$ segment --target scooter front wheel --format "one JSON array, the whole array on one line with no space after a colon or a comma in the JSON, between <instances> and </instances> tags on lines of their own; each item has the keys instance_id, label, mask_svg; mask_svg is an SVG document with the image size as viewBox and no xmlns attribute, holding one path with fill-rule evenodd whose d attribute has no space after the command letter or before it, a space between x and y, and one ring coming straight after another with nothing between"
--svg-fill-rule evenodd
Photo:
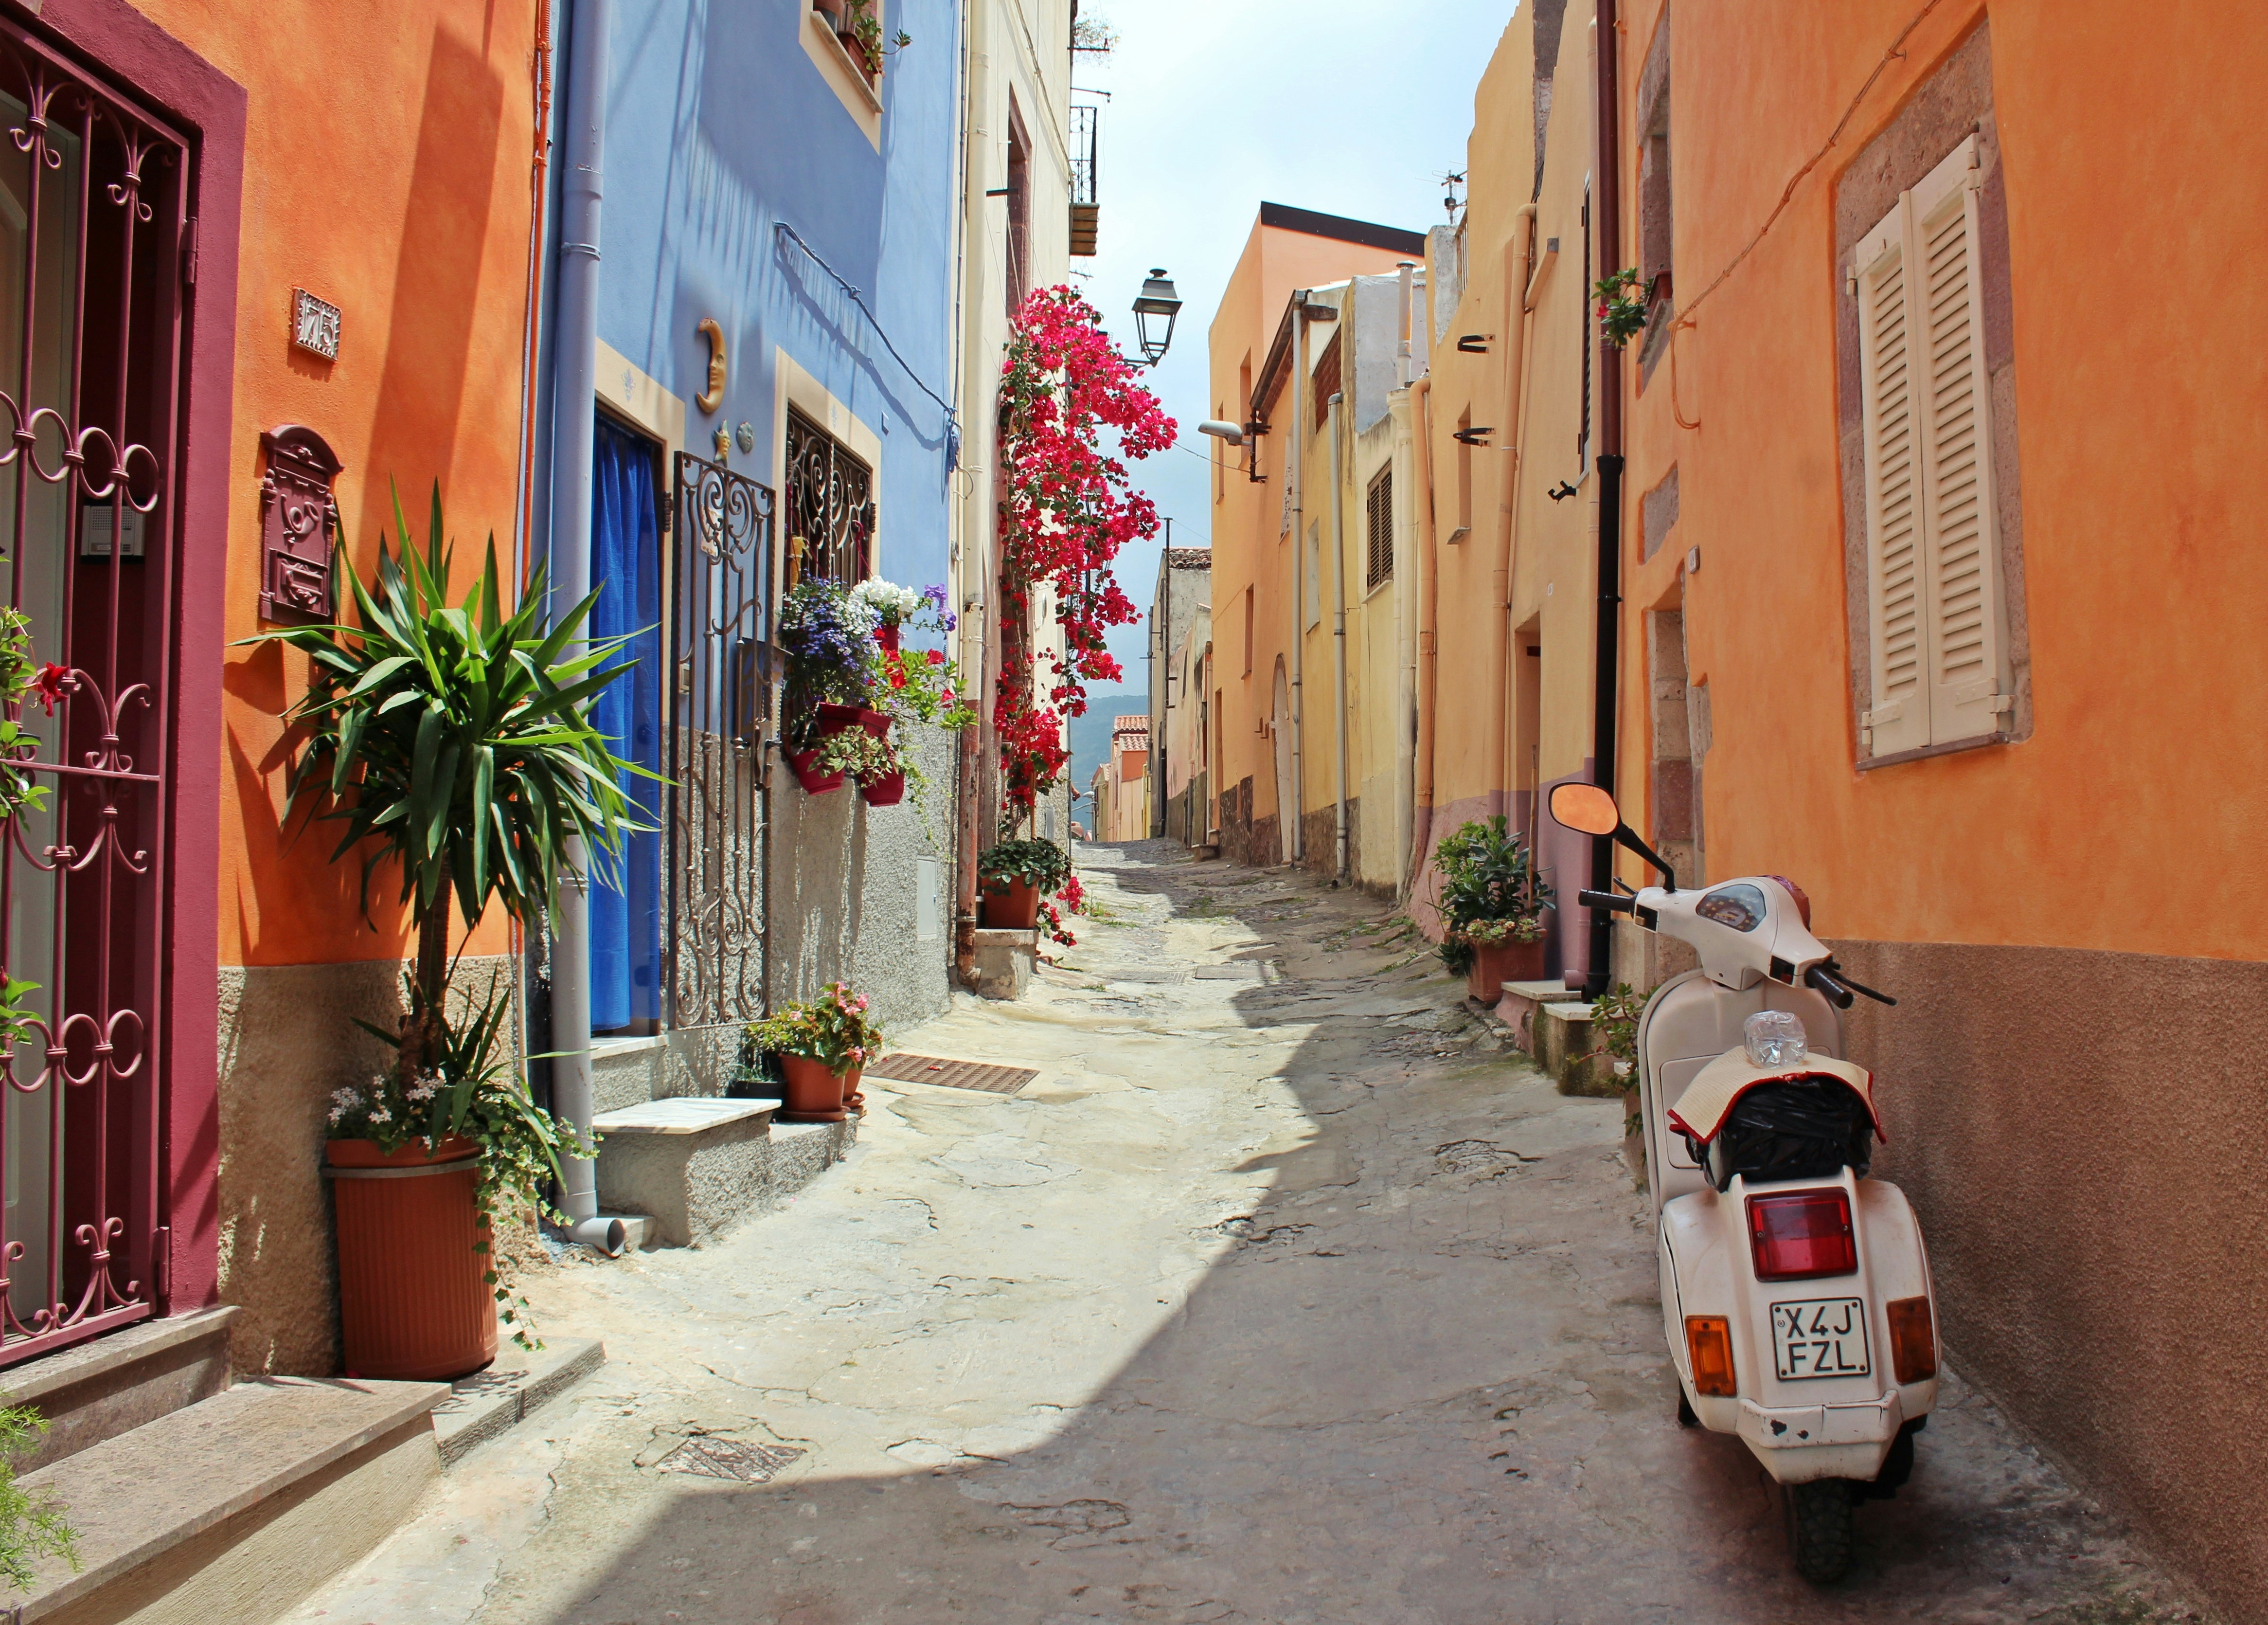
<instances>
[{"instance_id":1,"label":"scooter front wheel","mask_svg":"<svg viewBox=\"0 0 2268 1625\"><path fill-rule=\"evenodd\" d=\"M1782 1486L1786 1519L1795 1567L1803 1578L1818 1584L1830 1584L1842 1578L1851 1565L1854 1539L1852 1499L1848 1484L1843 1480L1822 1480Z\"/></svg>"}]
</instances>

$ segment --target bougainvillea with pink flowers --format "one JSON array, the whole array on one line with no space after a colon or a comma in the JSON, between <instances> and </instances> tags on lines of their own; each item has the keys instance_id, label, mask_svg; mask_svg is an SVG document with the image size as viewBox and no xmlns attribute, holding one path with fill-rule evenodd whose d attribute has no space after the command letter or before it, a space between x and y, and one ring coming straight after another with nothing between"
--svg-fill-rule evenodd
<instances>
[{"instance_id":1,"label":"bougainvillea with pink flowers","mask_svg":"<svg viewBox=\"0 0 2268 1625\"><path fill-rule=\"evenodd\" d=\"M1156 535L1159 518L1150 498L1130 488L1124 459L1140 460L1174 443L1178 427L1102 329L1101 314L1070 287L1060 285L1031 292L1013 317L1000 395L999 432L1002 655L993 711L1004 773L1005 821L1011 824L1061 780L1068 760L1063 723L1086 711L1087 683L1119 681L1123 668L1106 646L1108 629L1138 621L1140 611L1121 589L1109 566L1125 544ZM1029 632L1034 595L1042 586L1052 588L1054 617L1064 634L1064 651L1047 654L1044 680ZM1116 432L1117 455L1107 454L1101 441L1104 428Z\"/></svg>"}]
</instances>

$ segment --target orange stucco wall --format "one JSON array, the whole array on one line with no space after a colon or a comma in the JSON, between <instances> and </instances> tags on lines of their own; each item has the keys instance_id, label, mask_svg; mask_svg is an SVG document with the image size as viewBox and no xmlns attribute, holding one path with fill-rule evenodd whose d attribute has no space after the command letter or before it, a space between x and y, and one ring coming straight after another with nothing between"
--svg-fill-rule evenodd
<instances>
[{"instance_id":1,"label":"orange stucco wall","mask_svg":"<svg viewBox=\"0 0 2268 1625\"><path fill-rule=\"evenodd\" d=\"M1831 262L1837 176L1987 12L1979 4L1948 4L1922 22L1778 221L1678 338L1679 392L1690 432L1675 424L1662 376L1631 403L1630 491L1644 491L1673 459L1681 465L1681 544L1637 571L1627 597L1624 783L1643 782L1645 673L1636 614L1675 591L1686 546L1698 546L1704 567L1683 583L1690 672L1710 685L1715 725L1704 793L1711 874L1775 869L1802 879L1828 931L1849 938L2075 948L2240 959L2262 957L2268 931L2240 899L2268 876L2256 812L2268 739L2251 721L2268 676L2268 608L2247 537L2257 527L2257 403L2268 396L2268 318L2243 300L2198 299L2268 221L2258 186L2268 140L2246 90L2268 67L2268 33L2182 6L2151 13L2006 0L1991 7L1992 88L2007 188L2033 726L2029 739L1859 773L1849 695ZM1674 40L1678 288L1696 293L1741 250L1913 13L1906 0L1862 0L1825 10L1792 0L1722 10ZM1638 0L1624 47L1625 156L1632 88L1660 6Z\"/></svg>"},{"instance_id":2,"label":"orange stucco wall","mask_svg":"<svg viewBox=\"0 0 2268 1625\"><path fill-rule=\"evenodd\" d=\"M1294 576L1292 548L1278 540L1291 427L1287 385L1270 415L1271 432L1258 440L1263 484L1248 480L1241 454L1230 448L1212 512L1212 595L1216 684L1221 693L1220 759L1208 793L1217 798L1251 777L1255 819L1278 815L1273 742L1259 730L1272 707L1274 672L1280 658L1289 669ZM1207 414L1234 419L1238 415L1241 370L1248 365L1255 388L1292 291L1333 283L1355 275L1390 275L1407 254L1256 223L1209 329L1211 397ZM1245 605L1248 588L1252 595L1250 671L1245 671ZM1322 718L1326 750L1329 738L1328 701L1310 719Z\"/></svg>"},{"instance_id":3,"label":"orange stucco wall","mask_svg":"<svg viewBox=\"0 0 2268 1625\"><path fill-rule=\"evenodd\" d=\"M529 234L536 0L395 0L378 29L364 9L314 0L138 0L150 18L247 88L248 104L234 385L226 632L232 640L258 634L260 433L291 423L321 433L345 466L336 484L344 530L365 577L389 517L388 478L398 482L412 515L422 514L438 478L463 565L493 529L508 562L514 520ZM284 785L277 716L305 687L306 661L272 646L231 650L225 683L219 956L224 964L276 964L394 957L408 951L387 875L373 882L374 932L357 910L358 862L328 862L335 840L319 827L291 844L278 831ZM291 347L289 321L293 288L303 287L342 308L342 341L335 364ZM477 932L472 952L503 952L506 930L495 915Z\"/></svg>"}]
</instances>

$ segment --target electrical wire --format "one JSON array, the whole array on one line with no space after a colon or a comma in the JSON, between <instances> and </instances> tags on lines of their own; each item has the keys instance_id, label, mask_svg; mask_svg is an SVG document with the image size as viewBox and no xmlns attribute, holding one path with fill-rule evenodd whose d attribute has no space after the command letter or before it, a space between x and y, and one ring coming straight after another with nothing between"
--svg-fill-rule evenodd
<instances>
[{"instance_id":1,"label":"electrical wire","mask_svg":"<svg viewBox=\"0 0 2268 1625\"><path fill-rule=\"evenodd\" d=\"M850 299L866 317L888 353L895 359L911 381L946 412L947 432L951 443L948 467L957 464L960 433L956 409L924 381L914 367L897 350L878 317L865 302L860 290L842 275L786 221L775 221L776 233L792 242L848 294Z\"/></svg>"}]
</instances>

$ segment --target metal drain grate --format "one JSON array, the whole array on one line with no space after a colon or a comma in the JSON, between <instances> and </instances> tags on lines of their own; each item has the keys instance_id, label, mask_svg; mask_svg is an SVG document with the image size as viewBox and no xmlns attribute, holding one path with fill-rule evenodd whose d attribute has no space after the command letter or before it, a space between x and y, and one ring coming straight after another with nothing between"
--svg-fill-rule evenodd
<instances>
[{"instance_id":1,"label":"metal drain grate","mask_svg":"<svg viewBox=\"0 0 2268 1625\"><path fill-rule=\"evenodd\" d=\"M1009 1095L1015 1094L1039 1075L1035 1069L897 1053L865 1067L864 1075Z\"/></svg>"},{"instance_id":2,"label":"metal drain grate","mask_svg":"<svg viewBox=\"0 0 2268 1625\"><path fill-rule=\"evenodd\" d=\"M659 1462L659 1470L752 1483L768 1482L784 1467L806 1453L799 1449L761 1444L722 1437L703 1436L690 1438Z\"/></svg>"}]
</instances>

